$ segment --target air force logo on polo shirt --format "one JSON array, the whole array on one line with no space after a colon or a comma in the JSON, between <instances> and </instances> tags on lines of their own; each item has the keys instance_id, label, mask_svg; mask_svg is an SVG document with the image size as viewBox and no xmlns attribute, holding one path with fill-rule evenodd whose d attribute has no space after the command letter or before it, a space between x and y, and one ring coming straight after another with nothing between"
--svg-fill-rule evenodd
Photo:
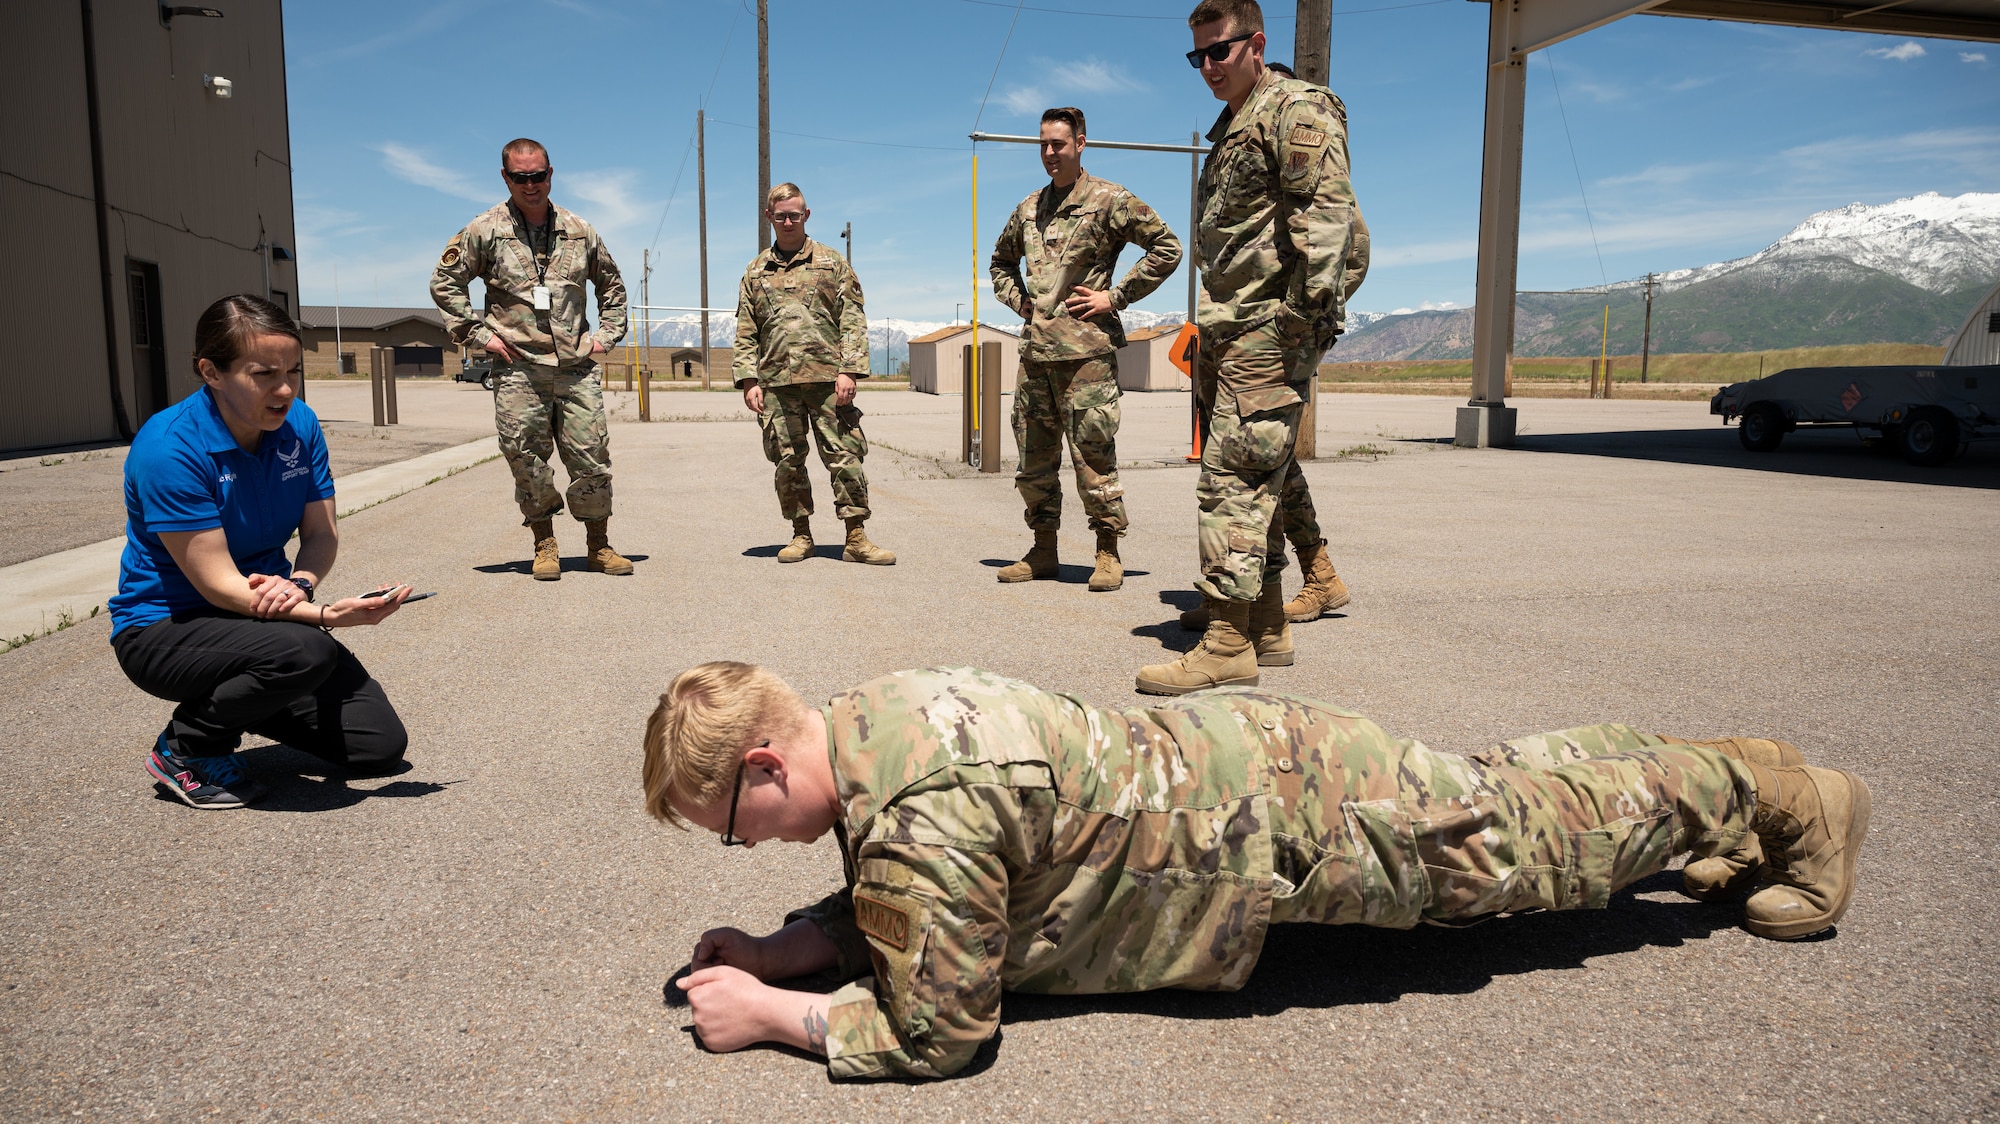
<instances>
[{"instance_id":1,"label":"air force logo on polo shirt","mask_svg":"<svg viewBox=\"0 0 2000 1124\"><path fill-rule=\"evenodd\" d=\"M311 471L310 467L299 464L303 449L303 441L295 439L294 448L288 453L282 449L276 450L275 454L285 467L285 471L281 474L280 481L284 482Z\"/></svg>"}]
</instances>

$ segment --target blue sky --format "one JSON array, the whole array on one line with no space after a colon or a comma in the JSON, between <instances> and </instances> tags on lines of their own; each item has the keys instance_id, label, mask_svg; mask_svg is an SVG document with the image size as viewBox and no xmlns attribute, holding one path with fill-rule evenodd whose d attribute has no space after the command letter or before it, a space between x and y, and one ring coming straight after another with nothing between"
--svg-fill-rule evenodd
<instances>
[{"instance_id":1,"label":"blue sky","mask_svg":"<svg viewBox=\"0 0 2000 1124\"><path fill-rule=\"evenodd\" d=\"M697 304L697 225L692 137L696 107L707 105L711 304L729 307L755 236L755 0L324 0L285 5L302 300L342 304L426 305L428 271L446 241L476 212L501 199L497 148L516 134L538 137L552 149L556 199L598 225L635 290L643 249L652 249L654 304ZM1948 195L2000 187L2000 46L1635 16L1538 53L1529 62L1520 288L1565 289L1740 256L1767 245L1813 211L1937 190ZM1183 143L1212 124L1219 107L1186 63L1185 1L1034 0L1020 12L1000 0L770 0L774 180L801 183L813 211L811 233L830 243L849 221L870 316L945 321L969 304L973 267L970 130L1032 134L1044 106L1078 104L1097 139ZM1487 6L1462 0L1335 0L1333 88L1348 105L1355 188L1374 233L1375 265L1354 306L1379 312L1472 300ZM1045 181L1029 145L979 145L978 269L1013 204ZM1186 237L1188 158L1101 150L1086 153L1086 168L1131 187ZM1269 59L1292 57L1291 3L1268 6ZM1178 275L1139 307L1169 312L1186 307L1186 282Z\"/></svg>"}]
</instances>

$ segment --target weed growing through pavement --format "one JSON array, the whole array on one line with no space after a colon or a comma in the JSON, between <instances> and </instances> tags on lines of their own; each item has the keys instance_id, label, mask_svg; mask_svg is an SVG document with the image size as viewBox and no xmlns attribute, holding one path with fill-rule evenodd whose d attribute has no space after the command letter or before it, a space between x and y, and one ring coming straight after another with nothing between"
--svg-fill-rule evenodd
<instances>
[{"instance_id":1,"label":"weed growing through pavement","mask_svg":"<svg viewBox=\"0 0 2000 1124\"><path fill-rule=\"evenodd\" d=\"M35 640L67 629L79 623L67 607L58 612L56 623L37 632L25 633L10 638L0 639L0 652L11 651ZM92 606L86 620L98 617L104 606Z\"/></svg>"}]
</instances>

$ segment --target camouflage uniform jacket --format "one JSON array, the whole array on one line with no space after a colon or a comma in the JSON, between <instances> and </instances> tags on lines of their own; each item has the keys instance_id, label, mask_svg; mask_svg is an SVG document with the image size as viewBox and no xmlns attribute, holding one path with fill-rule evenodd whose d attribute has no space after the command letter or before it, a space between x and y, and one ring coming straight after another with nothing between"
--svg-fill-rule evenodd
<instances>
[{"instance_id":1,"label":"camouflage uniform jacket","mask_svg":"<svg viewBox=\"0 0 2000 1124\"><path fill-rule=\"evenodd\" d=\"M868 378L869 352L863 294L856 275L841 255L810 238L788 263L779 257L774 247L759 254L748 266L740 286L733 363L734 385L741 390L754 381L765 387L831 382L843 372L857 379Z\"/></svg>"},{"instance_id":2,"label":"camouflage uniform jacket","mask_svg":"<svg viewBox=\"0 0 2000 1124\"><path fill-rule=\"evenodd\" d=\"M998 1027L1002 989L1042 993L1130 992L1158 988L1233 990L1244 985L1260 953L1273 905L1272 746L1284 746L1303 702L1252 691L1198 693L1151 708L1106 709L983 671L960 668L899 672L842 692L827 707L832 762L844 814L837 827L849 887L792 916L814 921L840 949L839 978L854 981L829 997L827 1044L833 1077L942 1076L962 1068Z\"/></svg>"},{"instance_id":3,"label":"camouflage uniform jacket","mask_svg":"<svg viewBox=\"0 0 2000 1124\"><path fill-rule=\"evenodd\" d=\"M1213 145L1199 179L1200 226L1196 239L1204 289L1197 319L1205 337L1225 342L1275 320L1274 347L1328 347L1342 318L1357 207L1349 176L1345 106L1328 90L1266 70L1237 113L1225 109L1208 135Z\"/></svg>"},{"instance_id":4,"label":"camouflage uniform jacket","mask_svg":"<svg viewBox=\"0 0 2000 1124\"><path fill-rule=\"evenodd\" d=\"M1052 184L1025 199L1010 215L990 259L994 296L1025 319L1020 356L1031 361L1067 361L1113 353L1126 342L1118 311L1153 292L1176 270L1181 257L1180 242L1156 213L1123 186L1082 173L1066 192ZM1114 311L1098 319L1080 320L1070 315L1065 302L1075 285L1109 291ZM1116 287L1110 283L1122 248L1130 242L1147 250Z\"/></svg>"},{"instance_id":5,"label":"camouflage uniform jacket","mask_svg":"<svg viewBox=\"0 0 2000 1124\"><path fill-rule=\"evenodd\" d=\"M451 338L461 347L481 348L495 335L530 363L559 367L573 365L588 357L592 338L610 352L627 331L626 291L614 259L591 224L551 202L552 246L537 247L533 232L511 200L482 213L449 242L431 278L431 296L444 315ZM599 327L593 335L585 306L585 281L596 287ZM472 309L468 286L475 276L485 282L484 316ZM549 287L551 308L545 311L535 309L534 288L543 282ZM537 257L546 257L544 281L537 278Z\"/></svg>"}]
</instances>

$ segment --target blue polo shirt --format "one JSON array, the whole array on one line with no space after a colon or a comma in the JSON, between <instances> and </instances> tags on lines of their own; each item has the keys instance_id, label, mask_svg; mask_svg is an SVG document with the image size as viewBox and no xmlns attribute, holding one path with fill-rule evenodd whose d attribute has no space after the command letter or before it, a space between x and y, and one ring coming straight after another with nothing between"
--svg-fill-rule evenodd
<instances>
[{"instance_id":1,"label":"blue polo shirt","mask_svg":"<svg viewBox=\"0 0 2000 1124\"><path fill-rule=\"evenodd\" d=\"M284 548L299 527L306 504L335 496L322 430L315 414L303 401L295 401L279 429L263 433L254 452L243 452L229 431L207 387L148 419L131 445L124 469L124 498L129 521L118 592L109 603L114 636L126 628L146 625L209 603L179 569L158 534L223 528L239 572L289 576L292 567Z\"/></svg>"}]
</instances>

